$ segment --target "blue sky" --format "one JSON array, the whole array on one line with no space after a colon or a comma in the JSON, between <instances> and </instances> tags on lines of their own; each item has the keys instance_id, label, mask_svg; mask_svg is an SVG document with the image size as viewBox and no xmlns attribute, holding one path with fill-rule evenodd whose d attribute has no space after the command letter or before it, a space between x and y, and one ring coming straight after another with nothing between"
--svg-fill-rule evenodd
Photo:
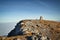
<instances>
[{"instance_id":1,"label":"blue sky","mask_svg":"<svg viewBox=\"0 0 60 40\"><path fill-rule=\"evenodd\" d=\"M60 1L58 0L0 0L0 23L9 22L15 22L25 19L39 19L40 16L42 16L46 19L51 20L55 20L60 21Z\"/></svg>"}]
</instances>

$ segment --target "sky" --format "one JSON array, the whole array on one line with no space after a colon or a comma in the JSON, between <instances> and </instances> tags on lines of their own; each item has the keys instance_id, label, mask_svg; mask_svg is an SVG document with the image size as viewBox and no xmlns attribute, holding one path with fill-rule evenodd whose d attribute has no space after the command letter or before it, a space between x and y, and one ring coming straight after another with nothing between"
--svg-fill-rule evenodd
<instances>
[{"instance_id":1,"label":"sky","mask_svg":"<svg viewBox=\"0 0 60 40\"><path fill-rule=\"evenodd\" d=\"M0 0L0 35L6 35L14 28L15 24L21 20L28 19L39 19L41 15L42 16L44 17L44 19L49 20L60 21L60 0Z\"/></svg>"},{"instance_id":2,"label":"sky","mask_svg":"<svg viewBox=\"0 0 60 40\"><path fill-rule=\"evenodd\" d=\"M52 20L56 20L60 21L60 1L58 0L0 0L0 23L9 22L15 22L25 19L39 19L41 17L39 16L43 16L45 19Z\"/></svg>"}]
</instances>

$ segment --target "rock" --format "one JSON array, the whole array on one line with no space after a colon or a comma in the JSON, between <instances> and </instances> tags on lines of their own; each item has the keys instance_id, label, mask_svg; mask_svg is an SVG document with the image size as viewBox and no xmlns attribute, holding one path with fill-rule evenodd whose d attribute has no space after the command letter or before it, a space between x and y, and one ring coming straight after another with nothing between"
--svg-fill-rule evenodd
<instances>
[{"instance_id":1,"label":"rock","mask_svg":"<svg viewBox=\"0 0 60 40\"><path fill-rule=\"evenodd\" d=\"M18 23L17 24L14 29L10 32L8 33L8 37L13 36L20 35L24 34L23 33L21 29L21 25L22 27L21 22L23 21L21 21Z\"/></svg>"},{"instance_id":2,"label":"rock","mask_svg":"<svg viewBox=\"0 0 60 40\"><path fill-rule=\"evenodd\" d=\"M51 21L45 20L43 20L43 17L40 17L41 20L23 20L17 23L17 25L15 27L12 31L8 33L8 37L20 35L24 36L22 35L26 35L27 37L26 39L28 40L30 37L30 40L55 40L60 38L59 34L60 36L60 22ZM32 35L30 35L30 34L31 34ZM28 35L29 35L29 36L28 36Z\"/></svg>"}]
</instances>

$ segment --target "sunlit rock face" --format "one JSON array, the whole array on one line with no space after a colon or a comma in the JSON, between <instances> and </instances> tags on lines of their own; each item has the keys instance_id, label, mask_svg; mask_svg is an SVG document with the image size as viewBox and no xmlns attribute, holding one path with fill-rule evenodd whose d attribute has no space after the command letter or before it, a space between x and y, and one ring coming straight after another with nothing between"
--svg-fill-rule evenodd
<instances>
[{"instance_id":1,"label":"sunlit rock face","mask_svg":"<svg viewBox=\"0 0 60 40\"><path fill-rule=\"evenodd\" d=\"M20 35L24 35L31 34L31 36L32 40L53 40L54 38L54 40L60 37L59 34L60 36L60 22L49 21L45 20L23 20L19 22L18 22L14 29L10 32L8 33L8 37L13 36Z\"/></svg>"}]
</instances>

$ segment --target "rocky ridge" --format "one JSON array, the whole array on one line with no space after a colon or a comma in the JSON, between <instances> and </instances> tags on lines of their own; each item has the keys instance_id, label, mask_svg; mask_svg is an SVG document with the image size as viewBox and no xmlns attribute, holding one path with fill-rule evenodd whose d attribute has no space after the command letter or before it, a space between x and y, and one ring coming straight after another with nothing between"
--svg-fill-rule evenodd
<instances>
[{"instance_id":1,"label":"rocky ridge","mask_svg":"<svg viewBox=\"0 0 60 40\"><path fill-rule=\"evenodd\" d=\"M22 20L18 22L14 29L10 32L9 32L7 37L0 37L1 40L60 40L60 22L51 21L47 20L44 20L42 16L41 16L39 20Z\"/></svg>"}]
</instances>

